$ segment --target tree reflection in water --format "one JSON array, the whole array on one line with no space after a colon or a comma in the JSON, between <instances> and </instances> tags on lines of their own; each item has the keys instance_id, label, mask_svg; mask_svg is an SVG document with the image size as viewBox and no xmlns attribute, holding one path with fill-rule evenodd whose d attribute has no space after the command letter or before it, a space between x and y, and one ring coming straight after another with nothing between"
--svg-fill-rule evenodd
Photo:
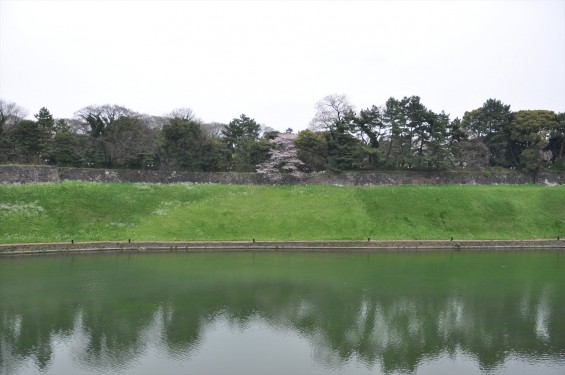
<instances>
[{"instance_id":1,"label":"tree reflection in water","mask_svg":"<svg viewBox=\"0 0 565 375\"><path fill-rule=\"evenodd\" d=\"M80 366L105 372L119 372L146 355L150 347L158 347L169 357L186 362L200 350L208 329L223 320L242 331L259 320L282 332L292 332L309 341L314 361L333 370L354 359L368 368L377 367L386 374L396 371L414 372L423 362L446 354L454 357L461 352L475 359L482 370L494 370L510 358L554 361L565 367L565 273L558 252L544 252L416 253L248 254L122 254L79 256L62 256L0 259L0 373L17 373L19 366L32 360L40 371L52 365L56 342L71 342L73 360Z\"/></svg>"}]
</instances>

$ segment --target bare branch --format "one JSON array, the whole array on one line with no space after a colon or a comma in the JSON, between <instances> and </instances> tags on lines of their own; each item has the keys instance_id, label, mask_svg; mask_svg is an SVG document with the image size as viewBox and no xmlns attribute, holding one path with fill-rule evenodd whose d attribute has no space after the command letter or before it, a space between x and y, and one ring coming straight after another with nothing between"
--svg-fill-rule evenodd
<instances>
[{"instance_id":1,"label":"bare branch","mask_svg":"<svg viewBox=\"0 0 565 375\"><path fill-rule=\"evenodd\" d=\"M175 109L165 116L171 118L176 118L190 121L201 122L194 113L193 110L187 107L183 107L185 108L179 108Z\"/></svg>"},{"instance_id":2,"label":"bare branch","mask_svg":"<svg viewBox=\"0 0 565 375\"><path fill-rule=\"evenodd\" d=\"M316 131L329 129L336 123L334 122L343 120L345 114L350 111L354 111L354 107L349 101L345 95L332 94L325 97L315 105L316 113L310 123L309 128Z\"/></svg>"},{"instance_id":3,"label":"bare branch","mask_svg":"<svg viewBox=\"0 0 565 375\"><path fill-rule=\"evenodd\" d=\"M14 125L17 122L26 117L27 113L24 109L13 102L9 102L3 99L0 99L0 134L2 129L8 129Z\"/></svg>"}]
</instances>

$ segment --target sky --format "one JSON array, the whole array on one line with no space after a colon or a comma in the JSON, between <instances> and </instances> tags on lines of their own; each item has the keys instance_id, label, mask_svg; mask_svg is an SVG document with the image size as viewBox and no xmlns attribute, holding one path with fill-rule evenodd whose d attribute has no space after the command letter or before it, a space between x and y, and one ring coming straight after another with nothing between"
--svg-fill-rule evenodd
<instances>
[{"instance_id":1,"label":"sky","mask_svg":"<svg viewBox=\"0 0 565 375\"><path fill-rule=\"evenodd\" d=\"M191 108L202 121L227 123L242 113L276 130L304 130L315 114L315 104L329 94L344 94L358 110L385 103L388 98L418 95L425 106L436 112L444 111L454 118L480 106L489 98L499 99L514 110L541 109L565 112L565 0L474 1L268 1L210 1L0 0L0 98L17 104L27 110L30 117L46 106L56 118L71 118L76 111L90 105L117 104L141 113L162 116L177 108Z\"/></svg>"}]
</instances>

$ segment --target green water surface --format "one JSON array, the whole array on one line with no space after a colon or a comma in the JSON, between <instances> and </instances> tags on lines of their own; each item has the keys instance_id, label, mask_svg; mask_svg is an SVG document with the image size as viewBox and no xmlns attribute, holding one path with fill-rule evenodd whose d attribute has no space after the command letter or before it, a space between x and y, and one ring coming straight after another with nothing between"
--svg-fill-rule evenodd
<instances>
[{"instance_id":1,"label":"green water surface","mask_svg":"<svg viewBox=\"0 0 565 375\"><path fill-rule=\"evenodd\" d=\"M565 253L556 251L373 253L171 253L68 255L0 258L0 374L278 374L565 374Z\"/></svg>"}]
</instances>

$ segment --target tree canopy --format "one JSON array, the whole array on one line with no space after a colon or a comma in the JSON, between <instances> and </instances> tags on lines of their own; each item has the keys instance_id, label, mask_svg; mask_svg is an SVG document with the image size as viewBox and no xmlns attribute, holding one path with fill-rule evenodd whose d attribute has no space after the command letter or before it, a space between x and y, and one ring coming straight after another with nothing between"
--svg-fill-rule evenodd
<instances>
[{"instance_id":1,"label":"tree canopy","mask_svg":"<svg viewBox=\"0 0 565 375\"><path fill-rule=\"evenodd\" d=\"M308 125L309 129L294 133L290 127L284 132L277 131L244 114L232 119L228 124L202 122L189 107L178 108L163 116L156 116L139 113L123 106L110 104L88 106L78 110L73 118L57 118L44 106L31 119L25 119L26 111L14 103L0 99L0 163L16 163L50 164L64 166L198 171L259 171L267 174L354 170L405 169L431 170L461 168L510 167L537 173L541 168L565 168L565 114L546 110L521 110L513 112L510 106L497 99L487 99L482 106L465 112L463 119L452 118L444 112L436 112L426 107L419 96L390 97L381 105L373 105L357 111L346 95L334 94L323 97L314 107L314 116Z\"/></svg>"}]
</instances>

